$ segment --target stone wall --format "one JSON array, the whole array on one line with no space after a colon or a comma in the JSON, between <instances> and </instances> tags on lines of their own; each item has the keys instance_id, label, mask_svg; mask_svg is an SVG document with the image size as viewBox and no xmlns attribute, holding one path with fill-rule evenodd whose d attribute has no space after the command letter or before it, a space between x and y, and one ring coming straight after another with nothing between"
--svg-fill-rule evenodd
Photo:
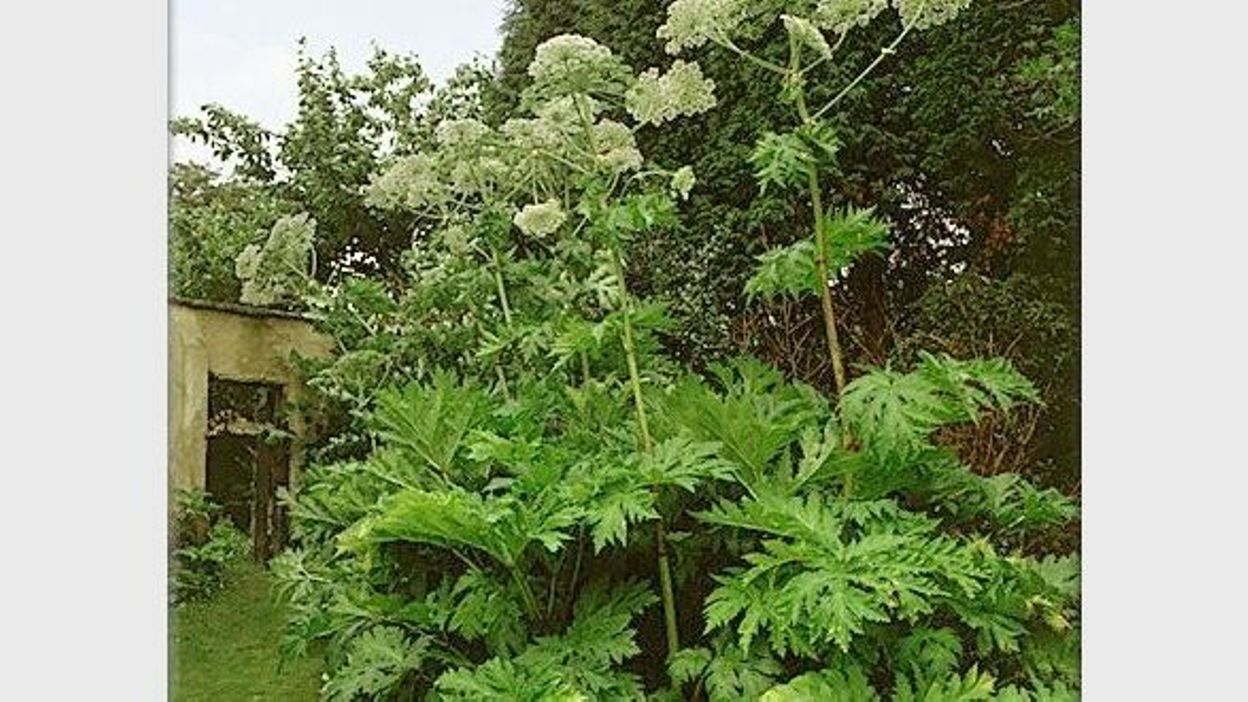
<instances>
[{"instance_id":1,"label":"stone wall","mask_svg":"<svg viewBox=\"0 0 1248 702\"><path fill-rule=\"evenodd\" d=\"M174 300L169 304L169 482L171 488L203 488L206 481L206 460L209 374L231 380L282 384L286 402L299 399L303 389L289 361L292 351L307 356L327 356L332 351L332 342L314 329L310 323L296 315L240 305ZM289 417L289 428L296 437L291 443L291 481L297 481L304 454L302 442L303 422L295 413Z\"/></svg>"}]
</instances>

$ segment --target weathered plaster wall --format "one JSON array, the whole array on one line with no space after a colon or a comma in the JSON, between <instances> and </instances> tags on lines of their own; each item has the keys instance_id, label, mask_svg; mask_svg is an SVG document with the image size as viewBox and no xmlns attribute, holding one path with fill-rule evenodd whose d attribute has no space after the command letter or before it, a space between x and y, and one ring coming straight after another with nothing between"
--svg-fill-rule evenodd
<instances>
[{"instance_id":1,"label":"weathered plaster wall","mask_svg":"<svg viewBox=\"0 0 1248 702\"><path fill-rule=\"evenodd\" d=\"M171 488L204 487L206 478L206 443L209 373L232 380L283 384L286 401L297 400L303 390L288 360L293 351L305 356L327 356L331 350L331 341L315 331L309 323L292 315L279 315L249 307L192 302L172 301L169 306L169 478ZM291 443L291 479L296 481L303 459L303 444L297 439ZM290 429L299 437L303 432L303 423L297 415L290 417Z\"/></svg>"}]
</instances>

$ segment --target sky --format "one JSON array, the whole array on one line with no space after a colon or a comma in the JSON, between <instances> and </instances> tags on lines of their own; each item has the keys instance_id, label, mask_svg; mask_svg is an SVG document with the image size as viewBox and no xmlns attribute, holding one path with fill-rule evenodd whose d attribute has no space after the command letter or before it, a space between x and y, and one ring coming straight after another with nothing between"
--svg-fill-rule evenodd
<instances>
[{"instance_id":1,"label":"sky","mask_svg":"<svg viewBox=\"0 0 1248 702\"><path fill-rule=\"evenodd\" d=\"M438 82L450 76L455 67L479 54L492 57L501 43L499 28L507 0L243 0L172 0L170 7L170 117L195 115L200 105L215 102L247 116L274 130L293 118L297 102L295 75L297 40L305 35L312 53L318 56L333 45L346 72L362 70L374 42L390 52L417 54L426 73ZM204 151L180 139L174 141L173 157L206 160Z\"/></svg>"}]
</instances>

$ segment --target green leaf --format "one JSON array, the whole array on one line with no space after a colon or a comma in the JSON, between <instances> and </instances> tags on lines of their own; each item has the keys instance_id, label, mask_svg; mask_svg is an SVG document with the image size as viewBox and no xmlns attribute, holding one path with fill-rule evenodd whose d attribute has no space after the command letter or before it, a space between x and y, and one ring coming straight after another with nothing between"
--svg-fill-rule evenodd
<instances>
[{"instance_id":1,"label":"green leaf","mask_svg":"<svg viewBox=\"0 0 1248 702\"><path fill-rule=\"evenodd\" d=\"M771 688L759 698L759 702L877 702L879 698L863 671L854 665L844 670L831 669L803 674L782 685Z\"/></svg>"},{"instance_id":2,"label":"green leaf","mask_svg":"<svg viewBox=\"0 0 1248 702\"><path fill-rule=\"evenodd\" d=\"M943 676L955 670L962 655L962 643L956 633L947 628L934 629L924 627L916 629L902 639L897 647L895 670L909 670L916 679L927 679L932 676Z\"/></svg>"},{"instance_id":3,"label":"green leaf","mask_svg":"<svg viewBox=\"0 0 1248 702\"><path fill-rule=\"evenodd\" d=\"M362 696L369 698L384 697L394 690L408 673L420 669L430 644L429 640L423 637L413 642L409 641L401 629L387 626L372 629L354 639L348 649L345 666L336 670L323 689L324 698L332 702L351 702Z\"/></svg>"},{"instance_id":4,"label":"green leaf","mask_svg":"<svg viewBox=\"0 0 1248 702\"><path fill-rule=\"evenodd\" d=\"M781 297L797 299L819 293L815 257L815 246L812 239L802 239L789 246L776 247L758 256L754 274L747 280L745 291L748 297L770 299Z\"/></svg>"},{"instance_id":5,"label":"green leaf","mask_svg":"<svg viewBox=\"0 0 1248 702\"><path fill-rule=\"evenodd\" d=\"M824 220L824 238L830 277L834 279L840 276L840 271L849 266L860 257L869 253L877 253L886 249L890 230L889 225L875 216L873 207L867 209L848 207L838 213L829 213Z\"/></svg>"},{"instance_id":6,"label":"green leaf","mask_svg":"<svg viewBox=\"0 0 1248 702\"><path fill-rule=\"evenodd\" d=\"M627 489L609 492L597 499L593 508L586 517L592 525L591 532L595 553L599 552L609 544L626 545L628 525L659 518L659 514L654 507L654 497L650 490L643 486L635 486Z\"/></svg>"},{"instance_id":7,"label":"green leaf","mask_svg":"<svg viewBox=\"0 0 1248 702\"><path fill-rule=\"evenodd\" d=\"M825 400L806 392L800 387L786 384L778 372L755 359L741 358L727 364L718 364L710 368L724 388L722 396L697 378L689 377L682 380L664 400L663 409L673 422L699 441L718 443L720 457L740 467L743 480L749 484L758 483L770 470L772 463L798 434L805 423L825 418L828 411Z\"/></svg>"},{"instance_id":8,"label":"green leaf","mask_svg":"<svg viewBox=\"0 0 1248 702\"><path fill-rule=\"evenodd\" d=\"M841 143L835 131L829 124L820 123L802 125L790 132L783 134L768 132L760 139L750 157L761 192L765 193L770 185L785 188L806 185L808 176L822 168L836 168L836 159Z\"/></svg>"},{"instance_id":9,"label":"green leaf","mask_svg":"<svg viewBox=\"0 0 1248 702\"><path fill-rule=\"evenodd\" d=\"M1035 388L1004 359L960 361L944 356L925 355L917 371L903 374L889 369L873 370L856 379L847 386L840 404L842 415L852 433L864 443L867 449L884 462L892 465L911 459L931 446L928 436L940 426L975 421L983 409L1006 409L1016 401L1036 399Z\"/></svg>"},{"instance_id":10,"label":"green leaf","mask_svg":"<svg viewBox=\"0 0 1248 702\"><path fill-rule=\"evenodd\" d=\"M770 299L783 296L795 299L819 294L815 238L803 238L791 245L774 248L758 256L754 273L747 281L745 288L748 297ZM889 232L889 225L874 217L872 209L848 208L837 214L830 214L824 220L824 248L829 281L835 281L861 256L886 249Z\"/></svg>"},{"instance_id":11,"label":"green leaf","mask_svg":"<svg viewBox=\"0 0 1248 702\"><path fill-rule=\"evenodd\" d=\"M467 547L484 552L505 565L513 564L523 544L513 529L507 529L511 510L496 502L486 502L476 495L461 491L430 492L419 490L404 490L382 500L378 513L362 520L339 537L339 542L348 550L358 550L367 544L394 541L424 543L447 548Z\"/></svg>"},{"instance_id":12,"label":"green leaf","mask_svg":"<svg viewBox=\"0 0 1248 702\"><path fill-rule=\"evenodd\" d=\"M894 702L976 702L992 700L995 681L991 675L979 672L975 665L963 675L955 671L939 677L923 685L916 684L912 686L910 681L903 676L898 676L894 689Z\"/></svg>"},{"instance_id":13,"label":"green leaf","mask_svg":"<svg viewBox=\"0 0 1248 702\"><path fill-rule=\"evenodd\" d=\"M468 435L488 414L488 398L483 391L470 382L460 383L451 373L436 373L430 385L412 384L400 390L385 391L379 394L372 422L379 436L389 445L410 451L424 461L440 476L449 477L455 473L457 456L466 443Z\"/></svg>"},{"instance_id":14,"label":"green leaf","mask_svg":"<svg viewBox=\"0 0 1248 702\"><path fill-rule=\"evenodd\" d=\"M704 647L680 649L668 658L668 673L673 682L679 684L685 684L701 678L712 660L712 652Z\"/></svg>"}]
</instances>

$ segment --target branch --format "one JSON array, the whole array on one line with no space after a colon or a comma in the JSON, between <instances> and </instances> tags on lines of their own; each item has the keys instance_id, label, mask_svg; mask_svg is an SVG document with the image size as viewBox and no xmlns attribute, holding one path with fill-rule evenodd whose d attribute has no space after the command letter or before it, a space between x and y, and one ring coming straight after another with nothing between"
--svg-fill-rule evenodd
<instances>
[{"instance_id":1,"label":"branch","mask_svg":"<svg viewBox=\"0 0 1248 702\"><path fill-rule=\"evenodd\" d=\"M735 53L758 66L766 70L786 76L789 72L786 68L755 55L739 47L734 43L727 39L719 39L711 38L714 43Z\"/></svg>"},{"instance_id":2,"label":"branch","mask_svg":"<svg viewBox=\"0 0 1248 702\"><path fill-rule=\"evenodd\" d=\"M889 56L895 53L897 48L913 29L922 13L925 3L918 8L913 22L905 26L898 36L887 46L883 48L875 59L847 85L819 110L814 114L813 119L818 119L838 103L854 88L860 83L881 63Z\"/></svg>"}]
</instances>

